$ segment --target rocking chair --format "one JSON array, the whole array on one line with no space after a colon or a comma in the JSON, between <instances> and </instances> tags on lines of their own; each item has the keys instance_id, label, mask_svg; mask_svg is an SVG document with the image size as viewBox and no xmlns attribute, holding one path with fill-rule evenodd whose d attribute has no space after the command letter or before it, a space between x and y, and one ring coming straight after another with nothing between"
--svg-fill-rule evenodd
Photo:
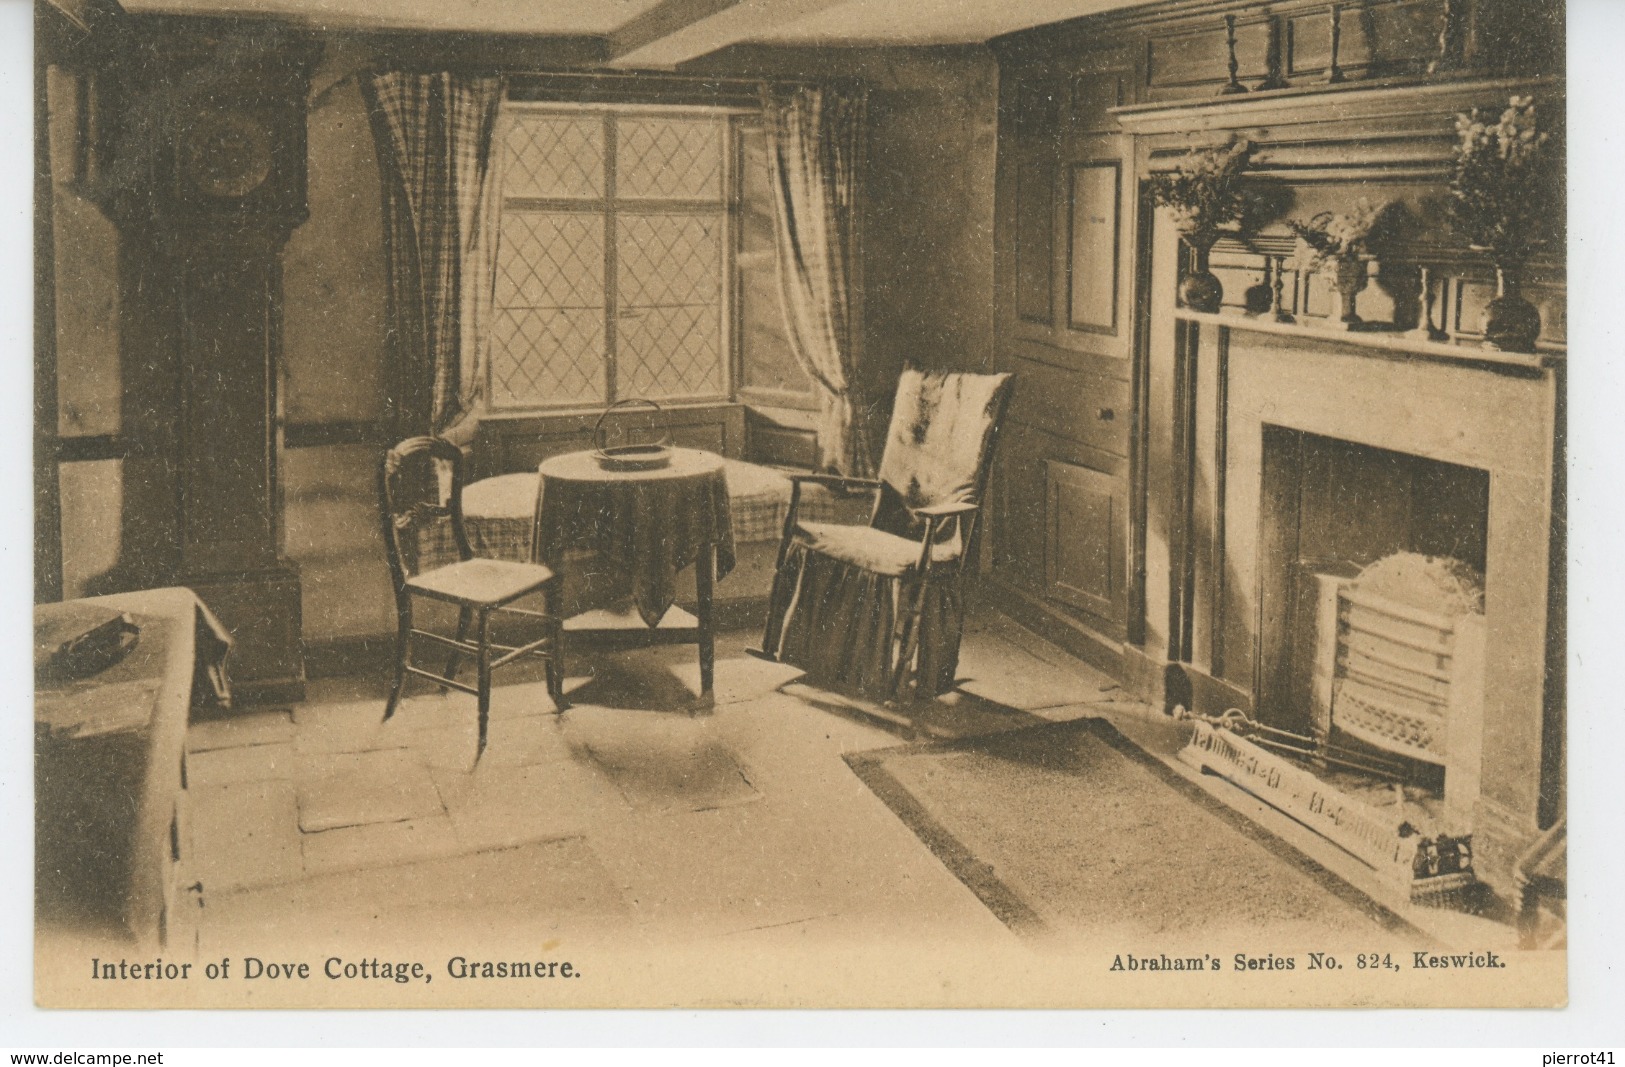
<instances>
[{"instance_id":1,"label":"rocking chair","mask_svg":"<svg viewBox=\"0 0 1625 1067\"><path fill-rule=\"evenodd\" d=\"M814 679L890 702L904 700L912 687L915 699L927 700L954 686L963 620L962 582L968 561L975 559L980 516L997 434L1013 388L1011 376L919 371L911 368L903 372L877 479L795 473L760 656L802 668ZM876 494L868 526L853 526L800 521L798 510L802 486L811 482L839 492L868 491Z\"/></svg>"}]
</instances>

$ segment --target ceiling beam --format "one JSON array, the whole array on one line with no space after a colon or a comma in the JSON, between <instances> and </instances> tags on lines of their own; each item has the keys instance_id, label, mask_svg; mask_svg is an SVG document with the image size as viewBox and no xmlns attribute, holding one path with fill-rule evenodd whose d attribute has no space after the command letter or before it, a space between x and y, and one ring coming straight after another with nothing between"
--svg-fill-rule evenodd
<instances>
[{"instance_id":1,"label":"ceiling beam","mask_svg":"<svg viewBox=\"0 0 1625 1067\"><path fill-rule=\"evenodd\" d=\"M763 31L782 26L848 0L663 0L609 35L608 66L616 68L668 69L748 39Z\"/></svg>"},{"instance_id":2,"label":"ceiling beam","mask_svg":"<svg viewBox=\"0 0 1625 1067\"><path fill-rule=\"evenodd\" d=\"M610 57L617 59L653 45L662 39L739 5L744 0L662 0L611 33L608 40Z\"/></svg>"}]
</instances>

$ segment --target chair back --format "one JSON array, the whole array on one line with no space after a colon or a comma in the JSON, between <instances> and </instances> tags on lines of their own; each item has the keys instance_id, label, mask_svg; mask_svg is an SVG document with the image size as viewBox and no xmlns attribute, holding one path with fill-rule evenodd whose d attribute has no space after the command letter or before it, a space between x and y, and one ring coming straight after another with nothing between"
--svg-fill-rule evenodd
<instances>
[{"instance_id":1,"label":"chair back","mask_svg":"<svg viewBox=\"0 0 1625 1067\"><path fill-rule=\"evenodd\" d=\"M441 437L420 436L407 439L385 452L379 470L379 491L383 538L397 596L404 595L406 579L419 572L423 538L436 525L449 521L459 560L469 560L473 555L464 528L461 502L463 481L461 449Z\"/></svg>"},{"instance_id":2,"label":"chair back","mask_svg":"<svg viewBox=\"0 0 1625 1067\"><path fill-rule=\"evenodd\" d=\"M900 380L878 476L881 484L870 526L913 539L921 536L922 525L908 509L960 502L983 503L996 438L1013 390L1013 375L927 371L907 367ZM964 535L968 539L978 524L972 518ZM967 542L967 556L975 546Z\"/></svg>"}]
</instances>

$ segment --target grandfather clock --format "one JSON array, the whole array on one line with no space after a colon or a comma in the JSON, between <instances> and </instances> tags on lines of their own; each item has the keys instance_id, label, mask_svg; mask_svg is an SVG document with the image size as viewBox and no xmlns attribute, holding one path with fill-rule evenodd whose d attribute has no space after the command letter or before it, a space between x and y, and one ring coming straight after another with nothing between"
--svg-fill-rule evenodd
<instances>
[{"instance_id":1,"label":"grandfather clock","mask_svg":"<svg viewBox=\"0 0 1625 1067\"><path fill-rule=\"evenodd\" d=\"M221 33L173 31L153 33L138 52L137 83L148 86L147 111L156 133L145 225L161 334L172 339L177 380L173 442L177 486L176 581L194 589L232 631L237 643L230 664L234 688L243 699L298 699L303 689L300 582L297 565L283 556L280 488L278 484L281 256L292 230L307 218L305 125L309 72L317 50L308 42L280 32L234 29Z\"/></svg>"}]
</instances>

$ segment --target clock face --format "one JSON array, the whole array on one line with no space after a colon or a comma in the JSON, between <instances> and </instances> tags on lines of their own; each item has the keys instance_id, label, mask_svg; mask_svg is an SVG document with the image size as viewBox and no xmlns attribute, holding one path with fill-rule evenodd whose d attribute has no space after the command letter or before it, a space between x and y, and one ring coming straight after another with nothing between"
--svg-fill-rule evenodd
<instances>
[{"instance_id":1,"label":"clock face","mask_svg":"<svg viewBox=\"0 0 1625 1067\"><path fill-rule=\"evenodd\" d=\"M241 199L260 187L270 175L273 162L271 137L264 124L251 115L234 111L202 114L184 137L182 145L183 172L192 186L205 195L222 200Z\"/></svg>"}]
</instances>

